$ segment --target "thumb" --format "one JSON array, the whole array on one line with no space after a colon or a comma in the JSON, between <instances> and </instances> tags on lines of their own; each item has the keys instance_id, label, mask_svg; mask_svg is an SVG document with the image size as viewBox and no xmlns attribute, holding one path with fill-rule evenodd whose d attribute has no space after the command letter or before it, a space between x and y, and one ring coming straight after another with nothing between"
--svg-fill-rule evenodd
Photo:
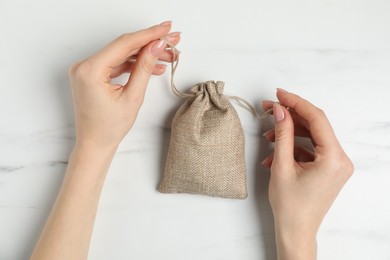
<instances>
[{"instance_id":1,"label":"thumb","mask_svg":"<svg viewBox=\"0 0 390 260\"><path fill-rule=\"evenodd\" d=\"M274 117L275 123L275 139L274 156L272 164L273 167L290 167L294 162L294 127L292 118L289 112L286 108L282 106L278 103L274 103L273 110Z\"/></svg>"},{"instance_id":2,"label":"thumb","mask_svg":"<svg viewBox=\"0 0 390 260\"><path fill-rule=\"evenodd\" d=\"M133 98L141 101L142 104L145 93L146 88L155 65L159 57L162 53L165 47L166 47L166 43L164 39L152 42L145 46L138 56L137 60L133 68L128 82L126 86L128 94Z\"/></svg>"}]
</instances>

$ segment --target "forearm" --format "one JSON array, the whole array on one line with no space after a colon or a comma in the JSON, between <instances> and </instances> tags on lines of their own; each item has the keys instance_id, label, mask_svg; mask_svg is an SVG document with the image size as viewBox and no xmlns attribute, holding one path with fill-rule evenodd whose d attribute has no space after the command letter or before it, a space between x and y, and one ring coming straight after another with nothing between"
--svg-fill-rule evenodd
<instances>
[{"instance_id":1,"label":"forearm","mask_svg":"<svg viewBox=\"0 0 390 260\"><path fill-rule=\"evenodd\" d=\"M316 232L309 232L304 230L296 232L283 228L275 223L275 233L277 248L277 260L313 260L317 259L317 249Z\"/></svg>"},{"instance_id":2,"label":"forearm","mask_svg":"<svg viewBox=\"0 0 390 260\"><path fill-rule=\"evenodd\" d=\"M85 147L76 146L71 155L65 177L60 192L44 229L33 253L31 259L86 259L88 254L88 248L93 228L100 195L106 175L115 152L115 148L109 149L94 149L90 147Z\"/></svg>"}]
</instances>

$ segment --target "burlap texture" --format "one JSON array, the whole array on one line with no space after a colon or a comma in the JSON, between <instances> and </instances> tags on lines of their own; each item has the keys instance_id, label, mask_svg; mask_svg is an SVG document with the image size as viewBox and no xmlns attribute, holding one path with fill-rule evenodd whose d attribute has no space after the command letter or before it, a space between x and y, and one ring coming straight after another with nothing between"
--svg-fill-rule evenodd
<instances>
[{"instance_id":1,"label":"burlap texture","mask_svg":"<svg viewBox=\"0 0 390 260\"><path fill-rule=\"evenodd\" d=\"M243 199L247 198L246 173L244 144L245 142L242 127L236 111L229 101L223 94L224 82L207 81L194 86L191 91L195 96L188 99L181 105L173 119L171 137L164 176L158 190L163 193L187 193L238 199Z\"/></svg>"}]
</instances>

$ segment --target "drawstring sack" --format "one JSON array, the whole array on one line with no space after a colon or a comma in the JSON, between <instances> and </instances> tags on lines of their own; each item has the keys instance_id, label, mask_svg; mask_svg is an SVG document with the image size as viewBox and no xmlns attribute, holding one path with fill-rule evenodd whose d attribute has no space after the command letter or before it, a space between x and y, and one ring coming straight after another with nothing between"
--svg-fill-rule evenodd
<instances>
[{"instance_id":1,"label":"drawstring sack","mask_svg":"<svg viewBox=\"0 0 390 260\"><path fill-rule=\"evenodd\" d=\"M218 197L240 199L245 199L247 195L244 137L242 127L236 111L228 99L223 94L224 82L206 81L208 82L196 84L191 90L193 97L188 97L186 101L181 105L173 119L171 137L165 171L163 179L158 190L163 193L185 193L200 194Z\"/></svg>"},{"instance_id":2,"label":"drawstring sack","mask_svg":"<svg viewBox=\"0 0 390 260\"><path fill-rule=\"evenodd\" d=\"M260 115L250 103L240 97L223 95L224 81L209 81L197 84L191 88L191 93L184 93L179 91L174 84L174 75L179 62L179 52L174 45L165 39L166 43L170 46L173 52L173 61L171 65L171 91L179 97L186 99L184 103L180 106L173 119L171 131L171 137L164 175L158 189L161 193L181 193L200 194L217 197L237 199L245 199L247 195L245 154L245 143L243 131L239 118L229 99L235 100L241 106L249 111L258 118L264 118L273 113L271 109Z\"/></svg>"}]
</instances>

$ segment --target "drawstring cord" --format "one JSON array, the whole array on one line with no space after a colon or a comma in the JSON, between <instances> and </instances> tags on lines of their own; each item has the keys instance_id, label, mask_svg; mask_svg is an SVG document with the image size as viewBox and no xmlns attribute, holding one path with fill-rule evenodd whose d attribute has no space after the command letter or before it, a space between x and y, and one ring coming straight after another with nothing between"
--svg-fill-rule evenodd
<instances>
[{"instance_id":1,"label":"drawstring cord","mask_svg":"<svg viewBox=\"0 0 390 260\"><path fill-rule=\"evenodd\" d=\"M173 61L171 62L171 66L170 85L172 92L179 97L184 98L190 97L194 97L194 94L187 93L179 91L176 87L175 83L174 82L174 77L179 63L179 59L180 51L171 43L170 43L164 36L160 39L165 41L165 42L169 47L173 54ZM237 104L250 112L256 117L261 119L265 118L270 115L274 113L272 108L268 110L264 113L263 114L259 114L255 107L243 98L236 96L228 96L224 95L228 98L235 101Z\"/></svg>"}]
</instances>

